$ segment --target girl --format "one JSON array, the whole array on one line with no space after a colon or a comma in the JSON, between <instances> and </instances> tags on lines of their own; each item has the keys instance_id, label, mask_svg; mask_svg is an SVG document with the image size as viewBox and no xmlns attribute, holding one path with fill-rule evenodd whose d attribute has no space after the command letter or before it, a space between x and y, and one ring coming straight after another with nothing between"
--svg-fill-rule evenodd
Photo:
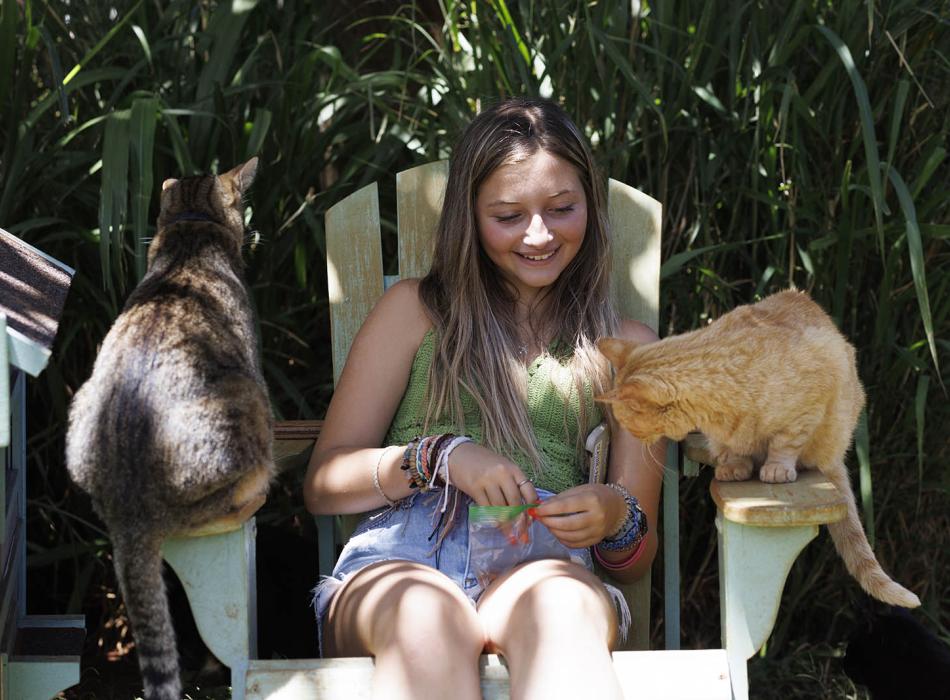
<instances>
[{"instance_id":1,"label":"girl","mask_svg":"<svg viewBox=\"0 0 950 700\"><path fill-rule=\"evenodd\" d=\"M593 398L609 385L609 369L593 342L609 334L647 343L657 339L652 329L635 321L618 319L609 297L610 247L603 186L580 131L556 104L544 100L506 100L478 115L465 131L453 154L431 271L424 279L399 281L381 297L354 341L306 474L305 501L311 513L377 512L363 521L343 551L333 574L316 588L315 599L324 656L375 656L374 697L480 698L478 658L484 651L504 654L509 665L512 697L622 697L609 656L619 637L614 597L592 572L591 551L622 581L634 580L648 570L656 550L655 524L661 479L660 460L613 422L607 485L587 484L580 466L585 436L602 418ZM537 518L552 534L551 557L518 564L483 588L469 567L467 505L516 505L541 501Z\"/></svg>"}]
</instances>

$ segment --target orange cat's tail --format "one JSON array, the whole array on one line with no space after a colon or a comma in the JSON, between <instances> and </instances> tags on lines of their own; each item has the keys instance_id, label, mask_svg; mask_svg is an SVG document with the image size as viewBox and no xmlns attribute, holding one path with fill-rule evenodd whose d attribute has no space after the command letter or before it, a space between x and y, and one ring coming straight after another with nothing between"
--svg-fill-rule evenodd
<instances>
[{"instance_id":1,"label":"orange cat's tail","mask_svg":"<svg viewBox=\"0 0 950 700\"><path fill-rule=\"evenodd\" d=\"M842 558L848 571L868 594L879 600L892 605L910 608L921 606L918 596L895 582L884 572L873 553L862 526L845 466L841 464L824 473L847 501L847 515L843 520L829 524L828 528L837 551Z\"/></svg>"}]
</instances>

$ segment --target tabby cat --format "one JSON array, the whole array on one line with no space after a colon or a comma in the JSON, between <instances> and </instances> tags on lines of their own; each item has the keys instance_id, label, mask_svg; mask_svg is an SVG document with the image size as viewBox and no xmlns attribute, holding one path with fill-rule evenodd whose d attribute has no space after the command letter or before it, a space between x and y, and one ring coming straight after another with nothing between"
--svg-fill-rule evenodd
<instances>
[{"instance_id":1,"label":"tabby cat","mask_svg":"<svg viewBox=\"0 0 950 700\"><path fill-rule=\"evenodd\" d=\"M242 197L256 173L257 158L222 175L167 180L163 183L157 232L148 249L148 270L104 340L89 380L77 391L70 408L65 460L72 479L86 492L110 532L118 581L130 618L147 700L181 700L181 691L176 644L162 577L161 542L172 534L207 534L236 528L262 504L274 469L271 448L272 422L267 390L260 371L251 307L244 283L241 250L245 232Z\"/></svg>"},{"instance_id":2,"label":"tabby cat","mask_svg":"<svg viewBox=\"0 0 950 700\"><path fill-rule=\"evenodd\" d=\"M828 527L848 571L870 595L885 602L906 607L918 607L919 598L890 579L880 567L864 534L844 461L865 397L856 369L855 352L827 314L807 294L792 290L777 293L756 304L738 307L706 327L644 346L614 338L601 339L598 347L616 369L615 387L600 399L610 404L618 421L635 436L648 443L665 436L681 441L690 430L699 429L708 439L708 451L716 461L715 476L721 480L746 480L760 464L759 479L768 482L794 482L798 468L817 468L836 486L847 502L847 518Z\"/></svg>"}]
</instances>

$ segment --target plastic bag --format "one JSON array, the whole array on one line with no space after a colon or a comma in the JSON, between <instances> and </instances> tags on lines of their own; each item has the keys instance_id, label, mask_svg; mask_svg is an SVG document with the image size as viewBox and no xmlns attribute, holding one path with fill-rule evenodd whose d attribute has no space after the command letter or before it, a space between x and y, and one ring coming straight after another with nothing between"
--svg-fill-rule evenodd
<instances>
[{"instance_id":1,"label":"plastic bag","mask_svg":"<svg viewBox=\"0 0 950 700\"><path fill-rule=\"evenodd\" d=\"M533 510L538 504L527 504L516 506L469 506L469 568L483 589L496 577L523 562L547 558L571 559L571 550L557 540L542 523L534 519Z\"/></svg>"}]
</instances>

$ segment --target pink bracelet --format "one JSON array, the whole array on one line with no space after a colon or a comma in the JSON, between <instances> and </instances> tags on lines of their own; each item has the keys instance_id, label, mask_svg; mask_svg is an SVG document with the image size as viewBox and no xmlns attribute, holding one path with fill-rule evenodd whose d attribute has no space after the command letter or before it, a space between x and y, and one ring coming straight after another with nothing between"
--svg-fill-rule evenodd
<instances>
[{"instance_id":1,"label":"pink bracelet","mask_svg":"<svg viewBox=\"0 0 950 700\"><path fill-rule=\"evenodd\" d=\"M627 558L618 562L610 562L603 558L599 551L597 546L592 547L594 557L603 568L609 571L616 571L625 569L633 565L640 557L645 549L646 538L645 536L633 550Z\"/></svg>"}]
</instances>

